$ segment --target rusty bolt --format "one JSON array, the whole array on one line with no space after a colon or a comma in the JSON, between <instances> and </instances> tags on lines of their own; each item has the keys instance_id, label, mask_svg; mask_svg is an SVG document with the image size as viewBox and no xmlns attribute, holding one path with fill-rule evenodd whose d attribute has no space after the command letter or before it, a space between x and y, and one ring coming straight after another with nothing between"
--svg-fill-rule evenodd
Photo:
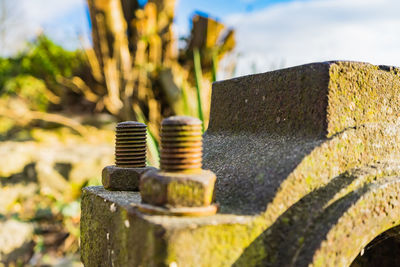
<instances>
[{"instance_id":1,"label":"rusty bolt","mask_svg":"<svg viewBox=\"0 0 400 267\"><path fill-rule=\"evenodd\" d=\"M117 123L116 132L115 162L117 167L134 168L142 168L146 166L146 126L145 124L133 121L126 121L126 122Z\"/></svg>"},{"instance_id":2,"label":"rusty bolt","mask_svg":"<svg viewBox=\"0 0 400 267\"><path fill-rule=\"evenodd\" d=\"M182 172L195 172L201 170L202 164L202 122L196 118L181 116L175 116L163 120L161 130L161 158L160 160L161 170L175 172L177 171Z\"/></svg>"},{"instance_id":3,"label":"rusty bolt","mask_svg":"<svg viewBox=\"0 0 400 267\"><path fill-rule=\"evenodd\" d=\"M161 170L153 170L145 173L142 177L140 183L140 189L143 203L139 205L139 209L145 212L172 215L190 215L197 216L214 214L217 210L217 206L211 204L216 177L214 173L208 170L202 170L202 125L201 121L195 118L184 116L174 116L163 120L161 127L161 145L160 162Z\"/></svg>"},{"instance_id":4,"label":"rusty bolt","mask_svg":"<svg viewBox=\"0 0 400 267\"><path fill-rule=\"evenodd\" d=\"M115 166L107 166L103 169L102 176L103 187L109 190L128 191L138 191L140 176L145 172L154 168L150 167L146 167L146 126L145 124L133 121L125 121L117 124L116 131L115 162Z\"/></svg>"}]
</instances>

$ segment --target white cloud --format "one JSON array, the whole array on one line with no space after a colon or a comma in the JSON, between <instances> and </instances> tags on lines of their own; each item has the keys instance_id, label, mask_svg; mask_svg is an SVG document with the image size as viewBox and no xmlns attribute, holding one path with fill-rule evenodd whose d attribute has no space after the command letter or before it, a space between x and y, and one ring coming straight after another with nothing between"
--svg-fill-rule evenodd
<instances>
[{"instance_id":1,"label":"white cloud","mask_svg":"<svg viewBox=\"0 0 400 267\"><path fill-rule=\"evenodd\" d=\"M33 21L40 23L51 21L58 18L61 15L66 13L75 8L82 6L84 2L83 0L47 0L17 0L21 2L22 6L25 11Z\"/></svg>"},{"instance_id":2,"label":"white cloud","mask_svg":"<svg viewBox=\"0 0 400 267\"><path fill-rule=\"evenodd\" d=\"M238 60L237 75L253 73L255 64L257 73L283 67L287 67L311 62L331 60L351 60L371 62L375 64L400 65L400 17L397 13L400 9L400 1L396 0L310 0L308 1L299 1L277 4L255 12L231 15L225 18L225 22L235 28L237 32L237 51L240 55Z\"/></svg>"},{"instance_id":3,"label":"white cloud","mask_svg":"<svg viewBox=\"0 0 400 267\"><path fill-rule=\"evenodd\" d=\"M10 26L0 26L0 30L5 29L3 35L0 40L0 55L11 55L19 51L24 46L27 41L33 38L42 30L44 25L49 25L50 29L52 24L59 26L63 26L58 30L62 32L69 26L67 25L58 25L57 20L72 11L84 12L84 8L85 0L3 0L6 5L2 7L7 9L5 21L9 21Z\"/></svg>"}]
</instances>

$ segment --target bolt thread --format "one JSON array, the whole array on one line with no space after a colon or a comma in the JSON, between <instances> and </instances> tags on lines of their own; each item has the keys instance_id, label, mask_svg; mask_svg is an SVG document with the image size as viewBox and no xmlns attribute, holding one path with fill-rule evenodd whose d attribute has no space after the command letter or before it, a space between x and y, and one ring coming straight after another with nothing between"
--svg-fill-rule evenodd
<instances>
[{"instance_id":1,"label":"bolt thread","mask_svg":"<svg viewBox=\"0 0 400 267\"><path fill-rule=\"evenodd\" d=\"M202 166L202 124L200 120L191 117L183 116L174 116L163 120L161 127L161 147L160 162L161 170L170 172L191 171L200 170Z\"/></svg>"},{"instance_id":2,"label":"bolt thread","mask_svg":"<svg viewBox=\"0 0 400 267\"><path fill-rule=\"evenodd\" d=\"M133 168L142 168L146 166L146 125L142 123L131 121L117 123L116 132L115 161L116 167Z\"/></svg>"}]
</instances>

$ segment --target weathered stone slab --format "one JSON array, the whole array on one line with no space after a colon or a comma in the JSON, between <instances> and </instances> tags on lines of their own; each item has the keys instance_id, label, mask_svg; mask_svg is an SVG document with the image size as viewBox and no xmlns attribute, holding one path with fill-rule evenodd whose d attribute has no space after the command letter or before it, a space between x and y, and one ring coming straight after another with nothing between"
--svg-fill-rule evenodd
<instances>
[{"instance_id":1,"label":"weathered stone slab","mask_svg":"<svg viewBox=\"0 0 400 267\"><path fill-rule=\"evenodd\" d=\"M85 189L82 204L82 258L86 266L167 266L175 263L179 266L348 266L365 246L379 234L400 224L399 196L400 184L400 111L399 98L400 80L398 69L353 62L323 62L214 83L213 89L210 126L204 137L204 166L217 174L215 198L220 205L220 213L214 216L199 218L148 215L140 213L134 206L141 201L137 192L110 192L98 187Z\"/></svg>"}]
</instances>

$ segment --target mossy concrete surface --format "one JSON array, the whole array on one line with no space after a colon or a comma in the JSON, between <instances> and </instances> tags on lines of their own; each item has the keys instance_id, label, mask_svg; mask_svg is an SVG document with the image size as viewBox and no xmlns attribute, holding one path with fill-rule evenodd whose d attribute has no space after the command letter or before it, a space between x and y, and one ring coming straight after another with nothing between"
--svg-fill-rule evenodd
<instances>
[{"instance_id":1,"label":"mossy concrete surface","mask_svg":"<svg viewBox=\"0 0 400 267\"><path fill-rule=\"evenodd\" d=\"M400 77L396 68L353 62L325 62L305 65L267 73L248 76L215 83L213 89L210 125L204 137L204 166L217 174L215 198L220 205L220 213L214 216L199 218L148 215L140 213L135 206L141 201L138 192L110 192L98 187L85 189L82 204L82 258L86 266L167 266L175 263L180 266L348 266L366 245L378 235L400 224L399 200L400 178L400 94Z\"/></svg>"},{"instance_id":2,"label":"mossy concrete surface","mask_svg":"<svg viewBox=\"0 0 400 267\"><path fill-rule=\"evenodd\" d=\"M215 261L214 257L220 253L219 264L231 264L235 261L234 254L239 255L242 250L243 244L249 244L251 234L247 226L253 219L248 216L237 216L221 214L208 217L181 217L148 215L138 212L136 205L142 202L138 192L120 191L108 191L101 186L84 188L82 201L81 236L81 255L84 266L169 266L175 262L181 266L211 266ZM226 253L233 250L237 250L235 254ZM237 232L236 236L231 234Z\"/></svg>"}]
</instances>

